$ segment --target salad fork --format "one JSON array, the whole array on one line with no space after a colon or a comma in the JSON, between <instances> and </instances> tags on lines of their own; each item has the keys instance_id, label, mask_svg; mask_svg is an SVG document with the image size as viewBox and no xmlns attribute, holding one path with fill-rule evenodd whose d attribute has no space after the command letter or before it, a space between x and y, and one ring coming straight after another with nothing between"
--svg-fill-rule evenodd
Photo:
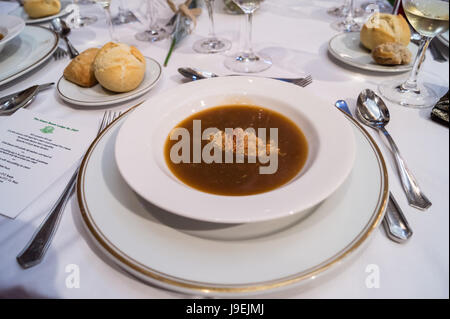
<instances>
[{"instance_id":1,"label":"salad fork","mask_svg":"<svg viewBox=\"0 0 450 319\"><path fill-rule=\"evenodd\" d=\"M53 56L55 60L59 60L62 59L68 55L67 51L63 49L60 47L58 47L54 53Z\"/></svg>"},{"instance_id":2,"label":"salad fork","mask_svg":"<svg viewBox=\"0 0 450 319\"><path fill-rule=\"evenodd\" d=\"M29 242L16 258L21 267L25 269L30 268L40 263L49 247L58 226L65 207L73 192L80 166L79 165L57 202L55 204L50 212L34 234ZM105 128L122 114L119 112L114 112L107 111L104 114L97 136L99 136L103 132Z\"/></svg>"}]
</instances>

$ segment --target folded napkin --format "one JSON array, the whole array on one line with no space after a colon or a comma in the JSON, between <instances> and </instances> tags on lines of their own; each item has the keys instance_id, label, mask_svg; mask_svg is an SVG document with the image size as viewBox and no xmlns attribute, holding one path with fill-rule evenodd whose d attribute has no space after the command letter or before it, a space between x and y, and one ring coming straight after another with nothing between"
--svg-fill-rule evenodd
<instances>
[{"instance_id":1,"label":"folded napkin","mask_svg":"<svg viewBox=\"0 0 450 319\"><path fill-rule=\"evenodd\" d=\"M447 92L445 96L443 96L433 109L431 114L431 118L436 121L447 126L449 126L449 92Z\"/></svg>"}]
</instances>

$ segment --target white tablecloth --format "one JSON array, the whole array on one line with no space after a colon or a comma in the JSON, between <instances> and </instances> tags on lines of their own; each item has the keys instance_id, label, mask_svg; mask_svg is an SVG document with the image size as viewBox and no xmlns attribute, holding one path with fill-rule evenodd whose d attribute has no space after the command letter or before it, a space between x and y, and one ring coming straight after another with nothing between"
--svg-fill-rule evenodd
<instances>
[{"instance_id":1,"label":"white tablecloth","mask_svg":"<svg viewBox=\"0 0 450 319\"><path fill-rule=\"evenodd\" d=\"M387 239L383 229L378 229L369 244L356 257L324 280L307 288L293 289L267 297L290 298L449 298L449 129L429 120L430 110L414 110L387 103L392 115L389 130L396 140L408 164L434 205L428 212L421 212L408 206L397 175L393 158L384 139L378 134L371 132L384 153L390 175L390 186L414 230L414 235L407 244L399 245ZM71 174L67 173L14 221L0 216L0 297L113 298L176 298L184 296L142 283L126 273L102 255L92 244L82 224L79 208L75 196L69 202L57 233L45 259L40 265L28 270L21 269L15 259L65 186ZM348 68L330 58L327 52L328 40L337 33L329 26L333 19L326 14L326 9L343 1L317 0L267 0L254 19L254 42L256 50L263 50L274 58L274 67L263 74L270 75L293 75L312 74L315 82L305 89L327 100L331 108L337 99L346 99L354 112L357 94L364 88L376 89L378 83L390 78L405 76L375 74ZM184 81L175 70L182 66L193 66L223 74L228 72L223 65L224 55L201 55L193 52L192 43L209 32L208 16L203 13L196 30L174 53L160 83L145 98L153 97L165 90L181 85ZM97 127L105 107L76 107L64 103L53 89L41 93L29 109L34 111L68 120L82 119L87 125ZM103 13L99 7L83 6L81 11L98 14L100 20L92 26L74 30L70 38L80 51L91 47L103 45L109 38ZM69 60L65 59L57 62L51 60L36 71L0 88L0 96L35 84L58 80ZM138 23L116 27L120 41L135 45L146 54L162 63L168 49L168 40L153 44L135 41L134 34L145 27ZM235 50L239 47L242 17L224 14L219 4L216 18L217 33L232 40ZM424 75L438 77L440 81L435 81L436 88L443 94L448 89L449 65L435 62L429 54L423 68ZM80 288L66 288L66 267L72 264L78 265L80 270ZM367 288L366 281L372 264L379 268L379 288ZM134 101L107 109L124 110L138 102ZM20 200L20 198L2 198L0 193L0 200ZM139 2L125 1L138 8Z\"/></svg>"}]
</instances>

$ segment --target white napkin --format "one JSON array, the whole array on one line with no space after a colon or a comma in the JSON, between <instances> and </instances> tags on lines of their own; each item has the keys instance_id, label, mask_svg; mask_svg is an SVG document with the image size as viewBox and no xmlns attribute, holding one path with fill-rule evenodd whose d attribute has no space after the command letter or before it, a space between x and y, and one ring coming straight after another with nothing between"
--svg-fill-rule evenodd
<instances>
[{"instance_id":1,"label":"white napkin","mask_svg":"<svg viewBox=\"0 0 450 319\"><path fill-rule=\"evenodd\" d=\"M12 2L0 1L0 14L8 14L16 9L20 5L16 2Z\"/></svg>"}]
</instances>

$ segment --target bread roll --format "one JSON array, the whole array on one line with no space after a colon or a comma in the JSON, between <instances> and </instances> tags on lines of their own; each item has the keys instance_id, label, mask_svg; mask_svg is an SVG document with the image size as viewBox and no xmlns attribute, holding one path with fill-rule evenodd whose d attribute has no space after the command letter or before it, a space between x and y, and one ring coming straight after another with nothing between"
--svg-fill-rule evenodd
<instances>
[{"instance_id":1,"label":"bread roll","mask_svg":"<svg viewBox=\"0 0 450 319\"><path fill-rule=\"evenodd\" d=\"M97 84L98 82L95 77L94 68L94 62L97 55L100 50L96 48L92 48L83 52L78 56L74 59L71 62L64 71L64 75L65 79L78 85L84 87L91 87Z\"/></svg>"},{"instance_id":2,"label":"bread roll","mask_svg":"<svg viewBox=\"0 0 450 319\"><path fill-rule=\"evenodd\" d=\"M372 50L379 45L385 43L397 42L407 46L410 42L411 35L409 26L406 20L400 15L394 15L383 13L374 13L369 19L362 28L360 35L360 41L367 49Z\"/></svg>"},{"instance_id":3,"label":"bread roll","mask_svg":"<svg viewBox=\"0 0 450 319\"><path fill-rule=\"evenodd\" d=\"M384 65L394 65L409 64L411 61L411 57L412 55L408 48L402 44L398 43L385 43L376 47L372 52L372 56L376 63Z\"/></svg>"},{"instance_id":4,"label":"bread roll","mask_svg":"<svg viewBox=\"0 0 450 319\"><path fill-rule=\"evenodd\" d=\"M135 47L120 43L115 43L109 42L99 52L95 60L94 65L95 75L100 84L105 88L111 91L120 93L132 91L140 85L144 78L146 67L146 63L145 59L139 50Z\"/></svg>"},{"instance_id":5,"label":"bread roll","mask_svg":"<svg viewBox=\"0 0 450 319\"><path fill-rule=\"evenodd\" d=\"M32 18L40 18L49 16L54 15L59 13L61 9L61 4L59 0L24 0L24 9L28 16Z\"/></svg>"}]
</instances>

